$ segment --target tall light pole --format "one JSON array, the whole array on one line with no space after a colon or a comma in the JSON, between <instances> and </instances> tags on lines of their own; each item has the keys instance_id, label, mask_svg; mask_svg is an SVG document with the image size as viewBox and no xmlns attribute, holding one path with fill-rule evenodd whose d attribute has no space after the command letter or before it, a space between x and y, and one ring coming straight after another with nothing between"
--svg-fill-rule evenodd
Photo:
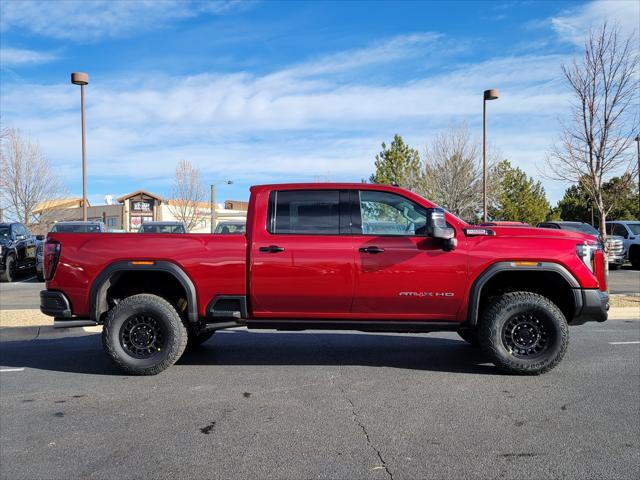
<instances>
[{"instance_id":1,"label":"tall light pole","mask_svg":"<svg viewBox=\"0 0 640 480\"><path fill-rule=\"evenodd\" d=\"M216 194L216 184L211 184L210 187L211 190L210 195L210 211L211 209L210 216L211 216L210 221L211 225L210 230L211 233L214 233L215 225L215 220L216 212L215 214ZM233 180L227 180L222 183L228 185L233 184Z\"/></svg>"},{"instance_id":2,"label":"tall light pole","mask_svg":"<svg viewBox=\"0 0 640 480\"><path fill-rule=\"evenodd\" d=\"M499 98L499 93L497 89L489 89L484 91L483 102L483 152L482 150L483 158L483 221L487 223L487 170L486 147L486 102L489 100L494 100Z\"/></svg>"},{"instance_id":3,"label":"tall light pole","mask_svg":"<svg viewBox=\"0 0 640 480\"><path fill-rule=\"evenodd\" d=\"M83 210L83 220L87 222L87 203L86 180L86 149L85 126L85 99L84 88L89 82L89 78L87 73L79 72L75 72L71 74L71 82L76 85L80 85L81 93L81 107L82 141L82 172L83 194L82 206Z\"/></svg>"},{"instance_id":4,"label":"tall light pole","mask_svg":"<svg viewBox=\"0 0 640 480\"><path fill-rule=\"evenodd\" d=\"M639 198L640 196L640 135L639 135L635 137L635 139L637 146L637 151L638 169L638 182Z\"/></svg>"}]
</instances>

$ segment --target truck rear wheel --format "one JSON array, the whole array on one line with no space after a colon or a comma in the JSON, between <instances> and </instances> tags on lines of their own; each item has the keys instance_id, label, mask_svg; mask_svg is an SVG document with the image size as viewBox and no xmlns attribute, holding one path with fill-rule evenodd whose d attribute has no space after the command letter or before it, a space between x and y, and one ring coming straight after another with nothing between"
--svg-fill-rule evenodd
<instances>
[{"instance_id":1,"label":"truck rear wheel","mask_svg":"<svg viewBox=\"0 0 640 480\"><path fill-rule=\"evenodd\" d=\"M188 334L180 316L172 305L161 297L149 294L139 294L124 299L107 314L102 335L103 345L107 353L116 364L128 374L137 375L154 375L174 364L182 355L187 345Z\"/></svg>"},{"instance_id":2,"label":"truck rear wheel","mask_svg":"<svg viewBox=\"0 0 640 480\"><path fill-rule=\"evenodd\" d=\"M480 345L498 368L507 373L525 375L535 375L547 372L553 368L562 360L568 345L568 327L565 317L558 307L546 297L532 292L510 292L494 299L482 314L478 330Z\"/></svg>"}]
</instances>

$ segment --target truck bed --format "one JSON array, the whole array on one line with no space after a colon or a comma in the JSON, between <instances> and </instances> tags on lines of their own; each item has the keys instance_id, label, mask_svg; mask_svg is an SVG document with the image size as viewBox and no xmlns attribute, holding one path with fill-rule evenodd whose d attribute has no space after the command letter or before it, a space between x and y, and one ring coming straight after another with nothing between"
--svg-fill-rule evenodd
<instances>
[{"instance_id":1,"label":"truck bed","mask_svg":"<svg viewBox=\"0 0 640 480\"><path fill-rule=\"evenodd\" d=\"M46 284L49 290L63 290L70 300L75 316L89 316L90 288L96 278L108 265L120 261L143 261L147 260L171 262L180 267L192 281L196 289L198 313L204 316L208 302L217 295L246 295L246 269L247 241L244 235L187 234L87 233L49 233L48 240L60 241L62 246L59 261L54 278Z\"/></svg>"}]
</instances>

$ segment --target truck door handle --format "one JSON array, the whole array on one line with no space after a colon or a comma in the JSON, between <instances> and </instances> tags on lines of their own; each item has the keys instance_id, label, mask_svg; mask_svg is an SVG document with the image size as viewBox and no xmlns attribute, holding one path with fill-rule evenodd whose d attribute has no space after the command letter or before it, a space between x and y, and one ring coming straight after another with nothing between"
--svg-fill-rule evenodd
<instances>
[{"instance_id":1,"label":"truck door handle","mask_svg":"<svg viewBox=\"0 0 640 480\"><path fill-rule=\"evenodd\" d=\"M284 247L280 247L275 245L271 245L267 247L260 247L259 250L260 252L273 253L283 252L285 249Z\"/></svg>"},{"instance_id":2,"label":"truck door handle","mask_svg":"<svg viewBox=\"0 0 640 480\"><path fill-rule=\"evenodd\" d=\"M383 253L385 250L382 248L375 246L372 246L368 247L363 247L359 248L359 251L365 253L374 254Z\"/></svg>"}]
</instances>

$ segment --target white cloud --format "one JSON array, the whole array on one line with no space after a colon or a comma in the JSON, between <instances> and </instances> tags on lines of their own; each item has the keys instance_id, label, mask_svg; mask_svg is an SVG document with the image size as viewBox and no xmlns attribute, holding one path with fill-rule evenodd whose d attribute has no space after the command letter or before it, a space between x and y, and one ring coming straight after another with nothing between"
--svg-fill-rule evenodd
<instances>
[{"instance_id":1,"label":"white cloud","mask_svg":"<svg viewBox=\"0 0 640 480\"><path fill-rule=\"evenodd\" d=\"M57 55L47 52L40 52L32 50L22 49L7 47L2 47L0 50L0 66L5 67L29 64L39 64L48 62L56 59Z\"/></svg>"},{"instance_id":2,"label":"white cloud","mask_svg":"<svg viewBox=\"0 0 640 480\"><path fill-rule=\"evenodd\" d=\"M89 174L108 179L136 178L166 188L177 161L185 157L199 166L207 178L228 177L249 183L285 180L310 180L319 175L341 180L367 178L373 169L373 159L383 140L388 141L395 132L404 135L411 144L422 150L431 133L455 120L468 120L471 128L478 132L482 109L482 89L492 87L501 88L501 99L490 104L490 140L516 164L535 176L535 162L544 160L544 150L552 143L558 114L563 113L567 99L563 89L557 82L562 55L545 55L499 58L475 64L459 65L447 71L389 85L371 82L364 74L344 85L334 77L335 72L355 72L415 55L426 43L438 40L429 33L397 37L371 46L318 58L260 76L242 72L227 74L204 74L190 77L156 78L152 84L131 80L117 84L94 80L87 91L87 111ZM19 127L40 142L56 166L70 178L77 175L80 139L78 124L79 92L68 85L35 85L13 84L2 87L3 116L6 123Z\"/></svg>"},{"instance_id":3,"label":"white cloud","mask_svg":"<svg viewBox=\"0 0 640 480\"><path fill-rule=\"evenodd\" d=\"M126 36L142 31L164 27L170 23L199 15L212 14L225 14L235 10L247 8L252 3L238 0L223 0L212 2L206 2L194 0L144 0L136 1L88 0L84 1L74 0L33 0L29 1L8 1L0 3L0 26L1 30L20 29L29 31L43 36L74 41L79 43L96 40L100 38Z\"/></svg>"},{"instance_id":4,"label":"white cloud","mask_svg":"<svg viewBox=\"0 0 640 480\"><path fill-rule=\"evenodd\" d=\"M606 21L611 24L616 24L625 35L637 34L640 27L640 3L636 0L608 0L604 1L596 1L575 7L564 11L549 20L552 26L562 40L582 46L590 28L596 27Z\"/></svg>"}]
</instances>

